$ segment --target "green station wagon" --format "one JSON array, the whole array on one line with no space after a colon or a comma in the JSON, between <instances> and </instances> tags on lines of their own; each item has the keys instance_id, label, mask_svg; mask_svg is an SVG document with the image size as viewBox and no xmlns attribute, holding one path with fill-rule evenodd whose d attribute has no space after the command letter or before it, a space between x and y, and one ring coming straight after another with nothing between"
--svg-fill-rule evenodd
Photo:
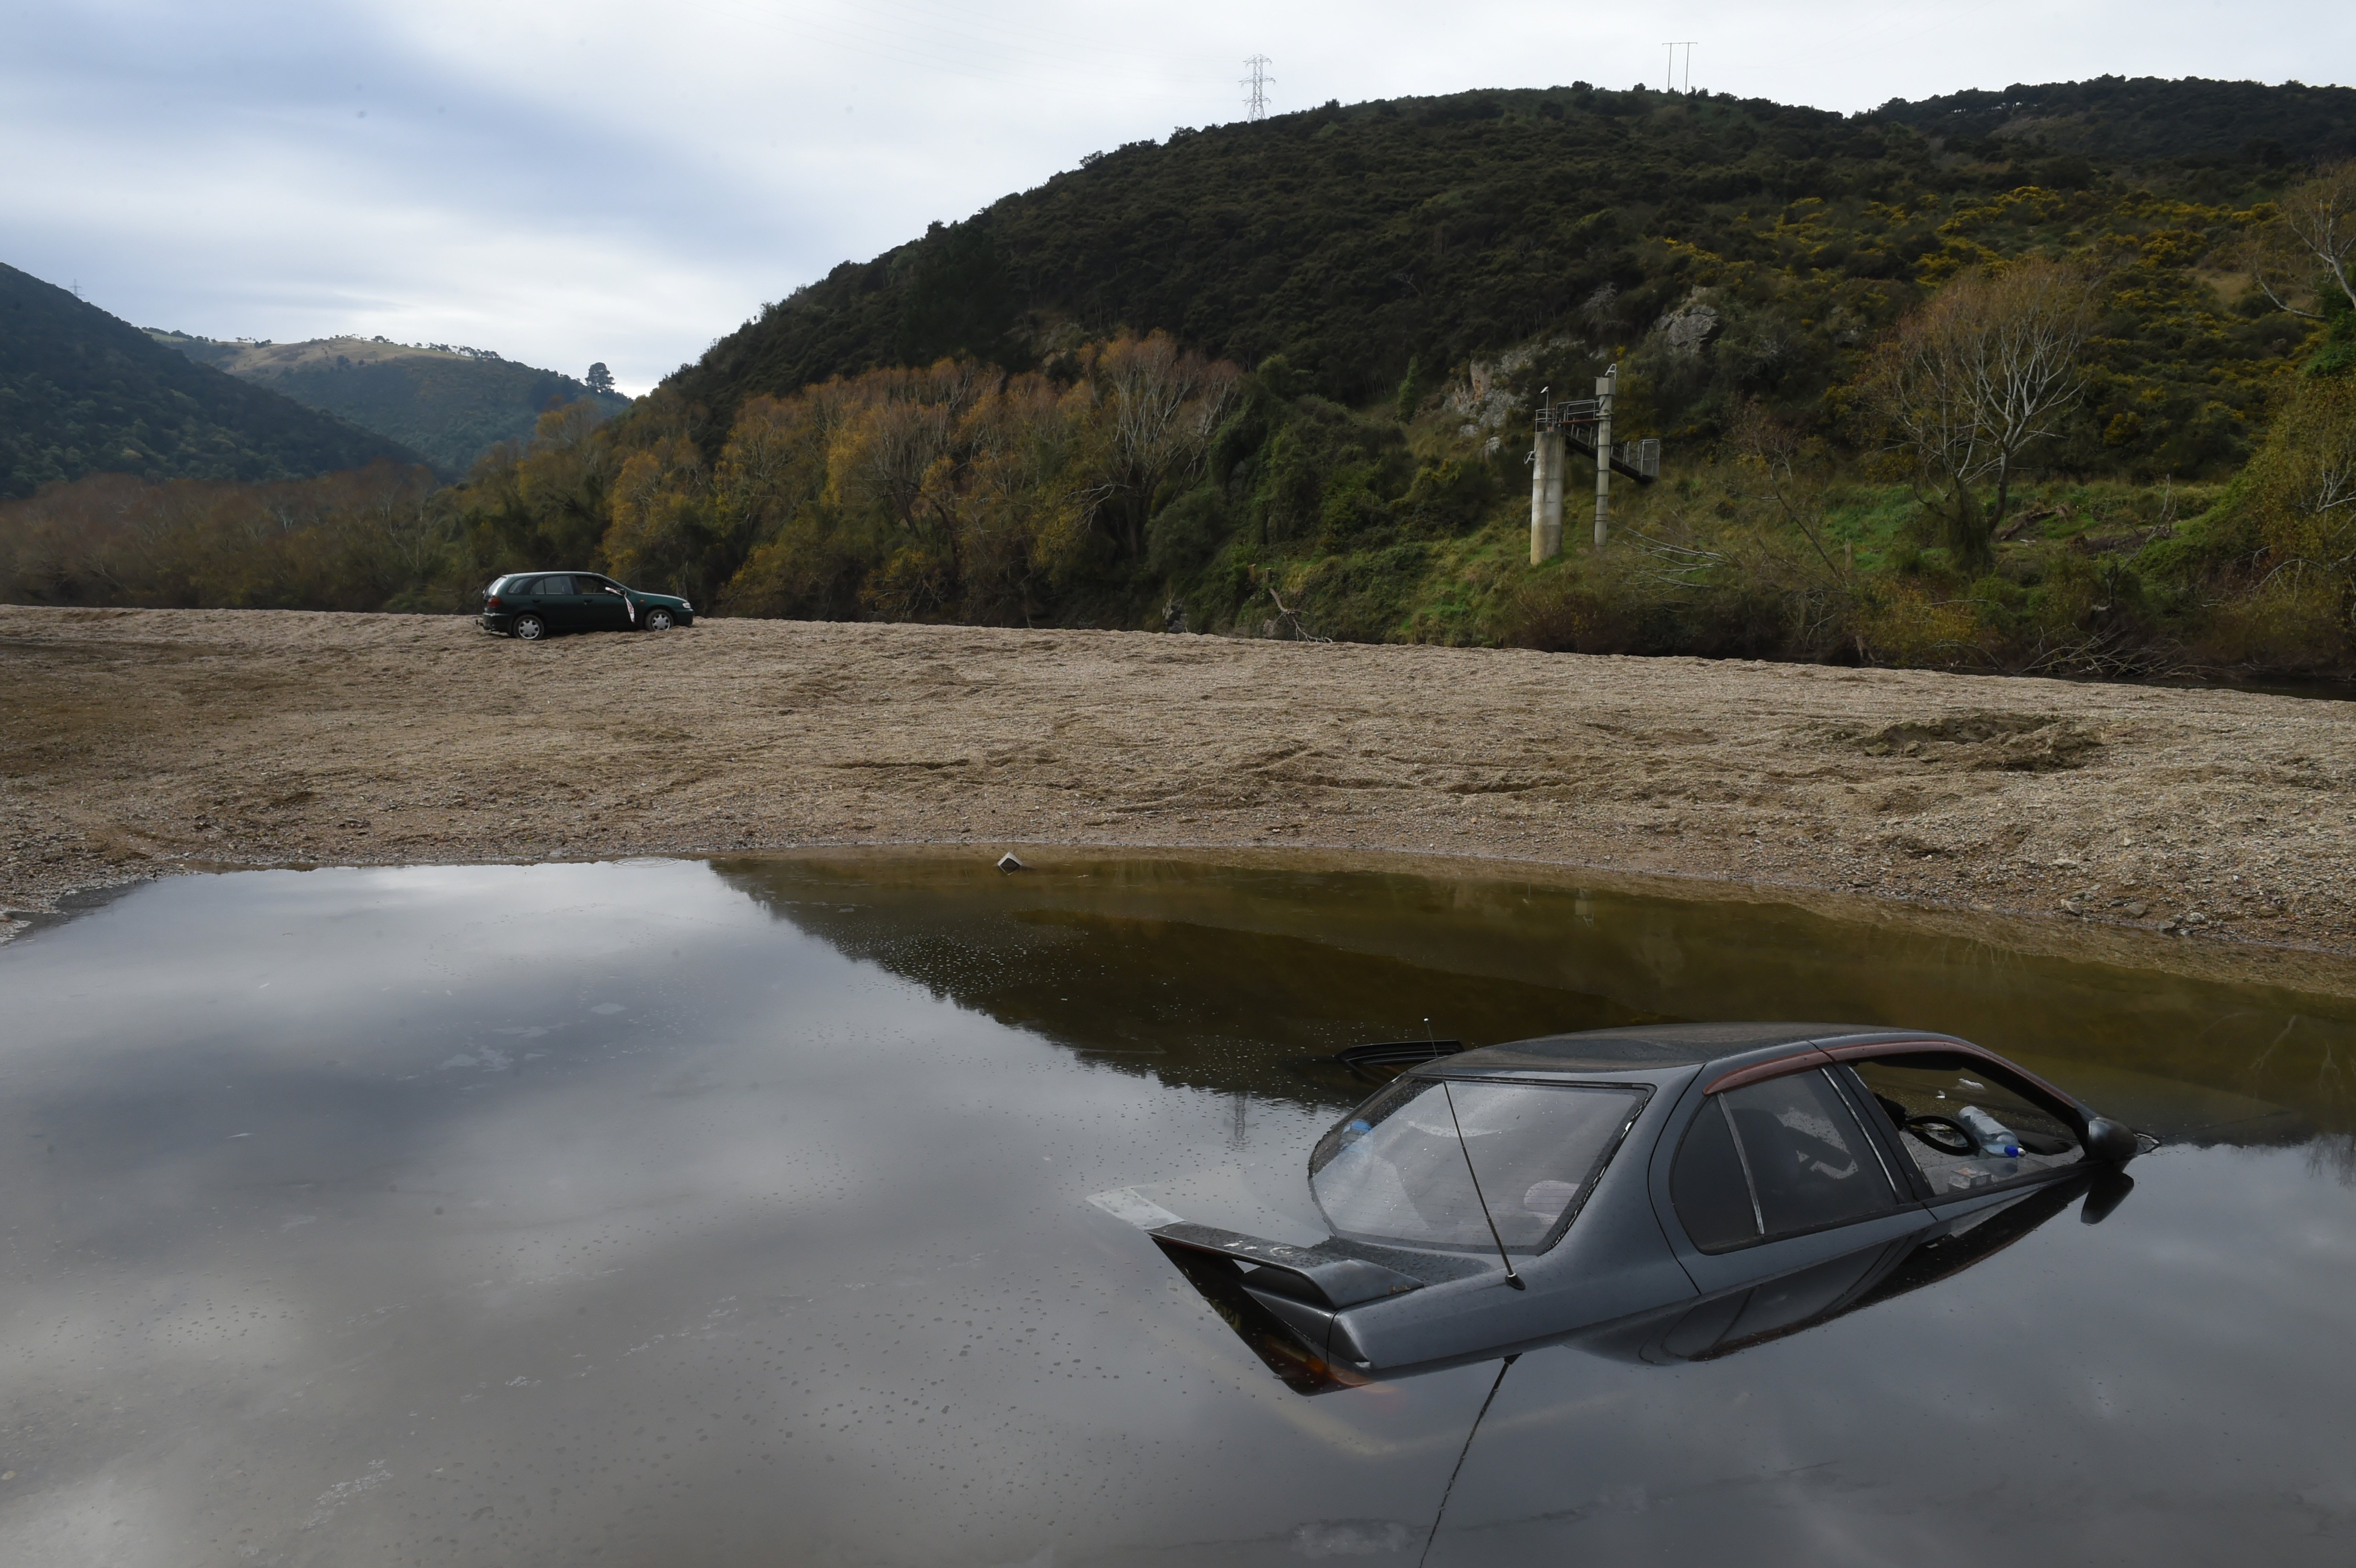
<instances>
[{"instance_id":1,"label":"green station wagon","mask_svg":"<svg viewBox=\"0 0 2356 1568\"><path fill-rule=\"evenodd\" d=\"M513 573L498 578L486 589L480 623L486 631L534 641L557 632L615 630L663 631L693 624L693 607L683 598L632 589L595 573Z\"/></svg>"}]
</instances>

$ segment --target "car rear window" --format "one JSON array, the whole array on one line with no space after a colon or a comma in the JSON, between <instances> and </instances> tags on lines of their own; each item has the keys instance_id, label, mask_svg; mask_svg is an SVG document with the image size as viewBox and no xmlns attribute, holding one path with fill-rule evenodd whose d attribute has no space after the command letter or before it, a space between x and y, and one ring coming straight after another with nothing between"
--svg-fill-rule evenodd
<instances>
[{"instance_id":1,"label":"car rear window","mask_svg":"<svg viewBox=\"0 0 2356 1568\"><path fill-rule=\"evenodd\" d=\"M1642 1090L1405 1077L1385 1089L1323 1138L1310 1161L1312 1195L1336 1233L1376 1242L1486 1251L1501 1241L1509 1251L1541 1252L1562 1235L1644 1102Z\"/></svg>"}]
</instances>

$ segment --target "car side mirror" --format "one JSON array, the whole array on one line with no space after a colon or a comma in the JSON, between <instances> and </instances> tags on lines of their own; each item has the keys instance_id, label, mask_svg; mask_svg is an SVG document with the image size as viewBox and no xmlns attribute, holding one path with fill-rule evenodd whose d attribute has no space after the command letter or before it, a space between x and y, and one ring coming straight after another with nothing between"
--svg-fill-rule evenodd
<instances>
[{"instance_id":1,"label":"car side mirror","mask_svg":"<svg viewBox=\"0 0 2356 1568\"><path fill-rule=\"evenodd\" d=\"M2107 1117L2096 1116L2087 1123L2083 1143L2089 1157L2122 1166L2141 1152L2141 1146L2134 1131L2123 1124Z\"/></svg>"}]
</instances>

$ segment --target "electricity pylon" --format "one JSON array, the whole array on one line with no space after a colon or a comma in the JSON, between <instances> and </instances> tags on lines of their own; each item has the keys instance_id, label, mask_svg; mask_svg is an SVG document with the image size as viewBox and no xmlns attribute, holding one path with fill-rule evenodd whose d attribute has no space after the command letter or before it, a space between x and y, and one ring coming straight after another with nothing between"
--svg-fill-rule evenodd
<instances>
[{"instance_id":1,"label":"electricity pylon","mask_svg":"<svg viewBox=\"0 0 2356 1568\"><path fill-rule=\"evenodd\" d=\"M1239 80L1239 84L1248 89L1248 120L1254 122L1262 121L1266 116L1266 87L1277 80L1267 74L1267 68L1271 62L1268 57L1257 54L1245 61L1252 74Z\"/></svg>"}]
</instances>

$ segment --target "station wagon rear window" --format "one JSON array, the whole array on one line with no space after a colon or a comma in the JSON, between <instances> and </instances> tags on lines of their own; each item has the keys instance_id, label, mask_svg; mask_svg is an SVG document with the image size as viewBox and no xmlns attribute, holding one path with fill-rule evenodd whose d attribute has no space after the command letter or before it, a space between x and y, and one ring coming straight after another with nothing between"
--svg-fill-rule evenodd
<instances>
[{"instance_id":1,"label":"station wagon rear window","mask_svg":"<svg viewBox=\"0 0 2356 1568\"><path fill-rule=\"evenodd\" d=\"M1643 1090L1472 1080L1404 1078L1392 1084L1322 1139L1311 1159L1312 1194L1335 1233L1379 1243L1489 1251L1500 1241L1510 1252L1541 1253L1561 1236L1644 1101Z\"/></svg>"}]
</instances>

